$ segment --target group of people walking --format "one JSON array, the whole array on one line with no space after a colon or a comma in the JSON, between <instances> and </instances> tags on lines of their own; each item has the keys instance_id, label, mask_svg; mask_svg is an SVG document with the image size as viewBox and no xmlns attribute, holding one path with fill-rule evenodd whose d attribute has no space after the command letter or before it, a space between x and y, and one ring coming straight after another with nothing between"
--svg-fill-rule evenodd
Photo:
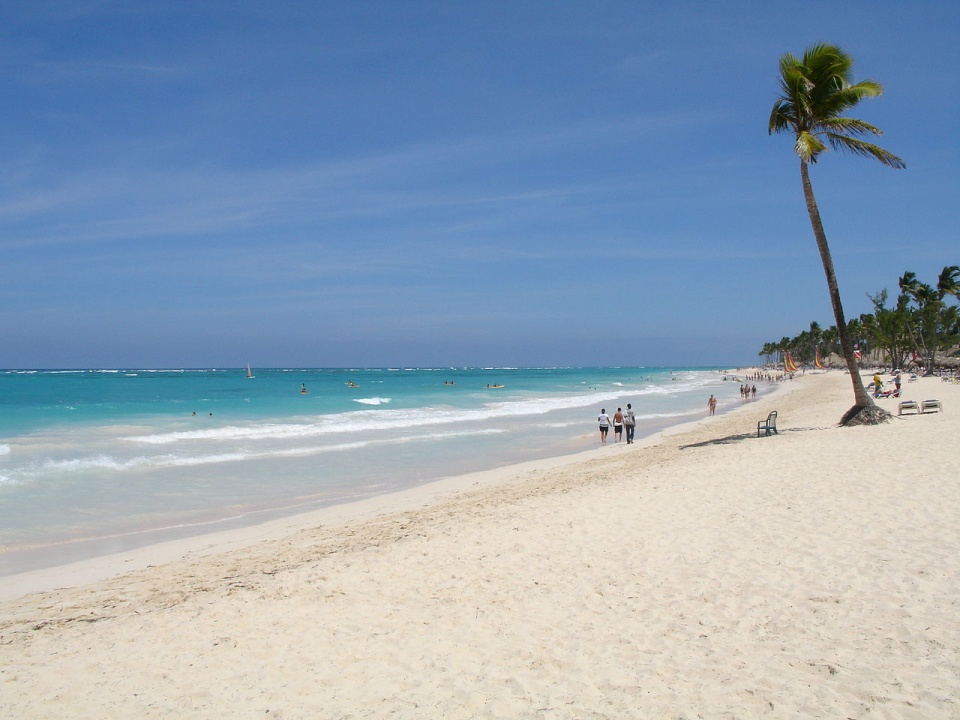
<instances>
[{"instance_id":1,"label":"group of people walking","mask_svg":"<svg viewBox=\"0 0 960 720\"><path fill-rule=\"evenodd\" d=\"M615 442L621 442L625 428L627 445L633 443L636 423L634 412L629 402L625 413L619 406L612 418L608 415L603 407L598 418L602 446L606 444L609 430L612 425L614 432Z\"/></svg>"},{"instance_id":2,"label":"group of people walking","mask_svg":"<svg viewBox=\"0 0 960 720\"><path fill-rule=\"evenodd\" d=\"M606 412L605 408L602 408L598 417L601 445L607 444L608 435L612 426L616 443L621 442L625 429L626 433L626 444L634 443L636 420L632 405L628 403L626 412L618 407L615 414L611 417ZM707 404L710 416L714 415L717 407L717 398L711 394ZM749 398L752 390L754 394L756 389L741 385L741 396Z\"/></svg>"}]
</instances>

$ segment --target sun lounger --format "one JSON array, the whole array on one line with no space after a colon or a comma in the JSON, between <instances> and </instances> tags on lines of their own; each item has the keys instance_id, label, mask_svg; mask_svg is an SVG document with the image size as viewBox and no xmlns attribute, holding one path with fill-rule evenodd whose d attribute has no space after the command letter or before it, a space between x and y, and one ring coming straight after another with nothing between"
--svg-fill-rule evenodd
<instances>
[{"instance_id":1,"label":"sun lounger","mask_svg":"<svg viewBox=\"0 0 960 720\"><path fill-rule=\"evenodd\" d=\"M777 416L777 411L772 411L765 420L758 421L757 435L758 439L763 433L763 436L771 436L771 434L779 434L776 426Z\"/></svg>"},{"instance_id":2,"label":"sun lounger","mask_svg":"<svg viewBox=\"0 0 960 720\"><path fill-rule=\"evenodd\" d=\"M941 402L938 400L923 400L921 403L921 407L920 412L925 413L929 411L937 411L942 412L943 410Z\"/></svg>"},{"instance_id":3,"label":"sun lounger","mask_svg":"<svg viewBox=\"0 0 960 720\"><path fill-rule=\"evenodd\" d=\"M920 406L916 401L910 400L905 401L901 401L898 405L898 415L902 415L906 412L911 411L918 414L920 413Z\"/></svg>"}]
</instances>

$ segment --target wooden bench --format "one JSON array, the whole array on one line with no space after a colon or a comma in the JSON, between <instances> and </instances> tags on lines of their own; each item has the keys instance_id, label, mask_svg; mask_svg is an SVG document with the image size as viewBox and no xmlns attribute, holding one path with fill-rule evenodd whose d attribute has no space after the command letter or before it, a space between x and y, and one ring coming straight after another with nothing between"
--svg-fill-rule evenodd
<instances>
[{"instance_id":1,"label":"wooden bench","mask_svg":"<svg viewBox=\"0 0 960 720\"><path fill-rule=\"evenodd\" d=\"M777 411L772 411L765 420L758 421L757 434L758 439L763 433L763 436L770 436L773 434L779 434L776 423L777 421Z\"/></svg>"}]
</instances>

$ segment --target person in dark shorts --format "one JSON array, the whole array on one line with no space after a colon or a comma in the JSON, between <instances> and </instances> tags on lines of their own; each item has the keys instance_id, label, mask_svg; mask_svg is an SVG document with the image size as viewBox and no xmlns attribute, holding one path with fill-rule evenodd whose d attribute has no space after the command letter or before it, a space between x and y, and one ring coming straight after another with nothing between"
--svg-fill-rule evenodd
<instances>
[{"instance_id":1,"label":"person in dark shorts","mask_svg":"<svg viewBox=\"0 0 960 720\"><path fill-rule=\"evenodd\" d=\"M610 417L606 414L605 409L601 409L601 412L598 418L602 446L606 444L607 436L611 422Z\"/></svg>"}]
</instances>

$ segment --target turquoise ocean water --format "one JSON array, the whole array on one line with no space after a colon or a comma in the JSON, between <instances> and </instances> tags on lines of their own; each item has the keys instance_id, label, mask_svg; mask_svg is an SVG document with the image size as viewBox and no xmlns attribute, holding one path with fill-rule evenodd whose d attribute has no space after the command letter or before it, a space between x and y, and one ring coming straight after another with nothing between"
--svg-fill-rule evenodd
<instances>
[{"instance_id":1,"label":"turquoise ocean water","mask_svg":"<svg viewBox=\"0 0 960 720\"><path fill-rule=\"evenodd\" d=\"M440 478L524 461L580 452L600 445L595 418L603 406L609 413L632 402L638 418L638 437L703 416L709 394L718 395L721 410L740 405L739 385L712 368L514 368L254 369L250 379L244 370L152 370L0 371L0 575L40 568L193 534L225 529L328 505L404 489Z\"/></svg>"}]
</instances>

